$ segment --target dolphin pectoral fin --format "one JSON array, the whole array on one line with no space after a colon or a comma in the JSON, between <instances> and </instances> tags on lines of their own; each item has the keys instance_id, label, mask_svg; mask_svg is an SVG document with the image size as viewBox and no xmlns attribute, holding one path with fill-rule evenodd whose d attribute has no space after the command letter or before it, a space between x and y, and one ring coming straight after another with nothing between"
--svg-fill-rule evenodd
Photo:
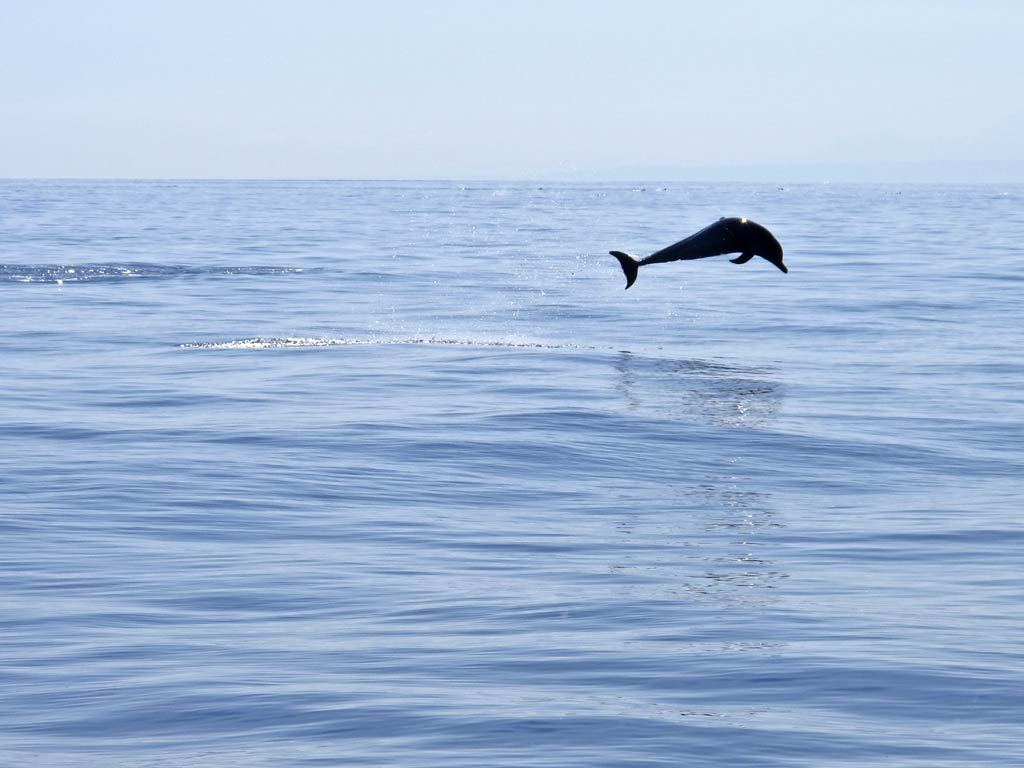
<instances>
[{"instance_id":1,"label":"dolphin pectoral fin","mask_svg":"<svg viewBox=\"0 0 1024 768\"><path fill-rule=\"evenodd\" d=\"M753 258L755 254L752 252L744 252L739 256L730 260L731 263L738 264L745 264Z\"/></svg>"},{"instance_id":2,"label":"dolphin pectoral fin","mask_svg":"<svg viewBox=\"0 0 1024 768\"><path fill-rule=\"evenodd\" d=\"M639 263L635 258L625 252L617 251L610 251L610 254L616 257L622 268L626 278L626 284L625 288L627 289L636 281L638 273Z\"/></svg>"}]
</instances>

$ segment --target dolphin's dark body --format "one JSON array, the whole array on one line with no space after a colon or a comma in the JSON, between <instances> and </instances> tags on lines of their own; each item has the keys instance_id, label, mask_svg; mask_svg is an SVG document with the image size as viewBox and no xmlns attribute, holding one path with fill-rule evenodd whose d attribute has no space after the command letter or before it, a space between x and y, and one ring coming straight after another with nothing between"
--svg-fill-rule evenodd
<instances>
[{"instance_id":1,"label":"dolphin's dark body","mask_svg":"<svg viewBox=\"0 0 1024 768\"><path fill-rule=\"evenodd\" d=\"M772 234L764 227L745 218L723 218L694 234L643 259L639 259L620 251L609 252L618 259L626 277L628 288L636 281L639 266L681 260L690 260L737 252L742 255L730 261L737 264L744 264L756 255L766 259L784 273L789 272L783 261L783 249Z\"/></svg>"}]
</instances>

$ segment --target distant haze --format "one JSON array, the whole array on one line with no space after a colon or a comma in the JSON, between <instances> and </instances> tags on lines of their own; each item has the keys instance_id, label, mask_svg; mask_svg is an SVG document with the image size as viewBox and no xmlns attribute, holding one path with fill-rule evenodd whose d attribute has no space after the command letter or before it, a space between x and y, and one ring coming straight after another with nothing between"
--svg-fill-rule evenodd
<instances>
[{"instance_id":1,"label":"distant haze","mask_svg":"<svg viewBox=\"0 0 1024 768\"><path fill-rule=\"evenodd\" d=\"M1019 81L1024 69L1024 4L1007 1L803 2L514 2L378 2L188 0L172 3L42 0L4 3L0 27L0 177L385 178L871 180L1024 181L1024 122Z\"/></svg>"}]
</instances>

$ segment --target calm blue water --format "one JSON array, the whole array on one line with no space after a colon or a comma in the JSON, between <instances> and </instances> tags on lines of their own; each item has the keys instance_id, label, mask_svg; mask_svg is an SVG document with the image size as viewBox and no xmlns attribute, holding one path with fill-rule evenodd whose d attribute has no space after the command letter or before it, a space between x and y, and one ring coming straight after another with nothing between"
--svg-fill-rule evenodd
<instances>
[{"instance_id":1,"label":"calm blue water","mask_svg":"<svg viewBox=\"0 0 1024 768\"><path fill-rule=\"evenodd\" d=\"M0 764L7 766L580 766L1015 766L1024 765L1024 525L1021 513L1024 470L1024 186L565 185L454 183L0 181L0 470ZM765 223L785 245L789 276L759 258L740 268L721 258L646 267L628 293L610 247L646 254L729 214Z\"/></svg>"}]
</instances>

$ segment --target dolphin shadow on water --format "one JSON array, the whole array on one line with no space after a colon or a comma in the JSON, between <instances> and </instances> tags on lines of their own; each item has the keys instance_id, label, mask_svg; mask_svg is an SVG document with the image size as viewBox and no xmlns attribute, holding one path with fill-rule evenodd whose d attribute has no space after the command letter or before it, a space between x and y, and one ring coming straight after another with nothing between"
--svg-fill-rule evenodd
<instances>
[{"instance_id":1,"label":"dolphin shadow on water","mask_svg":"<svg viewBox=\"0 0 1024 768\"><path fill-rule=\"evenodd\" d=\"M776 238L763 226L744 218L723 218L694 234L643 259L639 259L625 252L614 250L609 253L617 258L625 274L627 289L636 281L639 267L644 265L681 260L691 260L737 252L742 255L730 260L736 264L744 264L756 256L764 258L784 273L789 273L783 261L783 250Z\"/></svg>"}]
</instances>

